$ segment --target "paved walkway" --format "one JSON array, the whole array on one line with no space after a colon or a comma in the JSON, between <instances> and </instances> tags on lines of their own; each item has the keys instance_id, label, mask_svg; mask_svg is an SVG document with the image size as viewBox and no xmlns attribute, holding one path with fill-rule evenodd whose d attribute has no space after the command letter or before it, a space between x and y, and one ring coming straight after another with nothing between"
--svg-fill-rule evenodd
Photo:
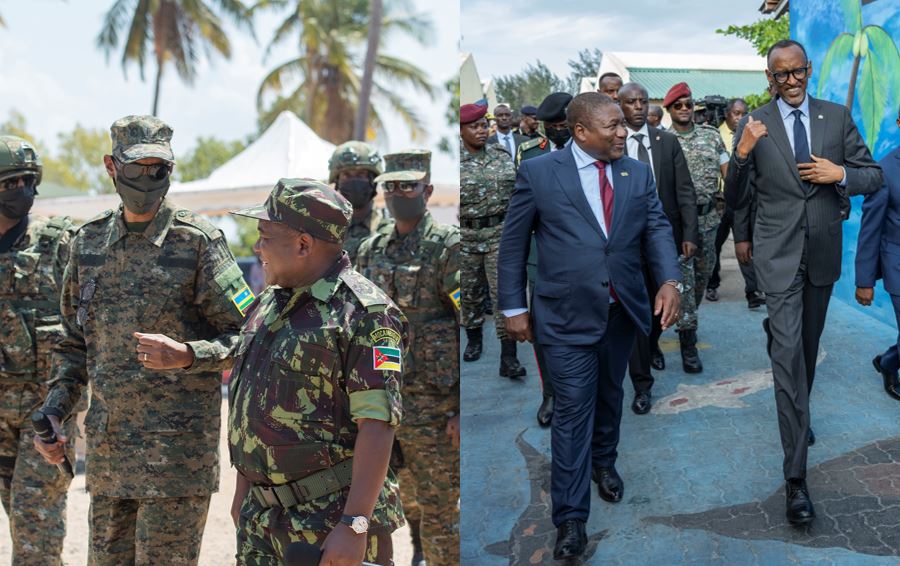
<instances>
[{"instance_id":1,"label":"paved walkway","mask_svg":"<svg viewBox=\"0 0 900 566\"><path fill-rule=\"evenodd\" d=\"M900 406L883 392L880 376L872 369L871 359L896 337L895 331L837 301L831 302L811 403L812 421L818 442L809 449L808 485L819 516L810 528L794 529L785 522L780 446L771 375L761 323L766 310L748 311L733 258L725 262L720 302L701 305L699 335L704 372L695 376L682 373L675 332L662 335L668 369L655 373L653 412L639 417L629 410L632 394L628 376L617 467L625 483L624 501L613 506L598 498L594 485L584 564L802 564L875 565L900 563ZM556 531L549 519L549 430L539 428L534 416L541 397L537 369L530 348L520 344L519 353L529 372L523 384L497 376L499 345L491 328L485 328L486 355L476 363L461 363L463 420L462 473L462 564L551 564Z\"/></svg>"}]
</instances>

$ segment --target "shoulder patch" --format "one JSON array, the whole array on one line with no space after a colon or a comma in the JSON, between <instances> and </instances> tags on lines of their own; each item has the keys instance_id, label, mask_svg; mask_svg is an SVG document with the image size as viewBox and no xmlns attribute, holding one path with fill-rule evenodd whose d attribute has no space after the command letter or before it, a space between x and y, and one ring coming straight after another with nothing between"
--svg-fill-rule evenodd
<instances>
[{"instance_id":1,"label":"shoulder patch","mask_svg":"<svg viewBox=\"0 0 900 566\"><path fill-rule=\"evenodd\" d=\"M360 302L363 307L367 308L379 305L387 305L390 301L389 297L378 287L353 269L346 269L338 276L353 293Z\"/></svg>"},{"instance_id":2,"label":"shoulder patch","mask_svg":"<svg viewBox=\"0 0 900 566\"><path fill-rule=\"evenodd\" d=\"M220 229L219 229L203 216L186 209L179 209L174 215L175 220L185 224L189 225L198 229L212 240L225 236Z\"/></svg>"}]
</instances>

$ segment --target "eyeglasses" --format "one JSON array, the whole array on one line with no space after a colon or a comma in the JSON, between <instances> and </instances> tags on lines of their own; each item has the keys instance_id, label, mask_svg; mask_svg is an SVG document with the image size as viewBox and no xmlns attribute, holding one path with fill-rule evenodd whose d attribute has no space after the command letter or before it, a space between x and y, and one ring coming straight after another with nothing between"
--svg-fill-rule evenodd
<instances>
[{"instance_id":1,"label":"eyeglasses","mask_svg":"<svg viewBox=\"0 0 900 566\"><path fill-rule=\"evenodd\" d=\"M167 163L162 163L147 165L143 165L136 163L124 164L115 159L118 169L126 179L135 180L145 175L157 181L165 179L172 172L172 165Z\"/></svg>"},{"instance_id":2,"label":"eyeglasses","mask_svg":"<svg viewBox=\"0 0 900 566\"><path fill-rule=\"evenodd\" d=\"M412 193L422 184L421 182L393 181L388 181L384 183L384 190L385 194L389 194L398 192L407 193Z\"/></svg>"},{"instance_id":3,"label":"eyeglasses","mask_svg":"<svg viewBox=\"0 0 900 566\"><path fill-rule=\"evenodd\" d=\"M18 176L0 181L0 191L7 191L20 188L19 183L23 183L22 188L33 188L36 184L37 176L32 174L26 175Z\"/></svg>"},{"instance_id":4,"label":"eyeglasses","mask_svg":"<svg viewBox=\"0 0 900 566\"><path fill-rule=\"evenodd\" d=\"M791 75L798 81L802 81L807 77L809 69L809 62L803 67L796 68L788 71L782 71L776 72L769 70L775 82L780 85L785 84L788 80L788 76Z\"/></svg>"},{"instance_id":5,"label":"eyeglasses","mask_svg":"<svg viewBox=\"0 0 900 566\"><path fill-rule=\"evenodd\" d=\"M688 102L676 102L672 105L675 110L688 109L693 109L694 105L695 104L691 101L686 101Z\"/></svg>"}]
</instances>

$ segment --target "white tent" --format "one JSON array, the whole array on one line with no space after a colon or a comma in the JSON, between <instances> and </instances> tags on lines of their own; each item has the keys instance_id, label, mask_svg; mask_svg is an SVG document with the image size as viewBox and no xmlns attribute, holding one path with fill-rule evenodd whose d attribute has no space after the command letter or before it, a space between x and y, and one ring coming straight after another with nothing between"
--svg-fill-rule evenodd
<instances>
[{"instance_id":1,"label":"white tent","mask_svg":"<svg viewBox=\"0 0 900 566\"><path fill-rule=\"evenodd\" d=\"M280 178L308 178L328 180L328 161L334 150L334 145L320 138L300 119L290 111L283 111L262 135L243 151L215 170L205 179L182 183L172 183L170 193L238 189L264 188L270 190Z\"/></svg>"}]
</instances>

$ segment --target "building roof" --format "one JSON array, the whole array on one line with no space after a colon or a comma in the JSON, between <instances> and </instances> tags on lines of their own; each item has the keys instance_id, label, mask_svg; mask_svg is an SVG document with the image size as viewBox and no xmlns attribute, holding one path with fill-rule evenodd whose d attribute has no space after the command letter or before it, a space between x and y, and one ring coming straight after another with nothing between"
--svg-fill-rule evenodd
<instances>
[{"instance_id":1,"label":"building roof","mask_svg":"<svg viewBox=\"0 0 900 566\"><path fill-rule=\"evenodd\" d=\"M738 97L761 93L767 88L767 80L764 73L756 71L705 70L687 69L635 68L630 71L629 81L640 83L646 88L650 99L662 99L672 86L680 82L686 82L690 87L694 98L698 99L710 95L720 95L726 98Z\"/></svg>"}]
</instances>

